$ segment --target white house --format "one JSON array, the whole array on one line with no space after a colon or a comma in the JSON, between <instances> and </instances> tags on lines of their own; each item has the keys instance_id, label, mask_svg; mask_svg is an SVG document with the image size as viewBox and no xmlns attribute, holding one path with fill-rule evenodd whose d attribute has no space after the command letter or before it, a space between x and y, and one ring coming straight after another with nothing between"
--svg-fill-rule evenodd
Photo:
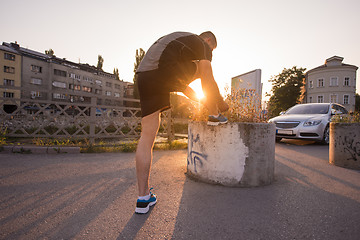
<instances>
[{"instance_id":1,"label":"white house","mask_svg":"<svg viewBox=\"0 0 360 240\"><path fill-rule=\"evenodd\" d=\"M329 103L329 102L342 104L349 111L355 111L356 76L357 66L342 63L344 57L334 56L325 60L325 64L310 70L306 74L306 97L305 102L310 103Z\"/></svg>"}]
</instances>

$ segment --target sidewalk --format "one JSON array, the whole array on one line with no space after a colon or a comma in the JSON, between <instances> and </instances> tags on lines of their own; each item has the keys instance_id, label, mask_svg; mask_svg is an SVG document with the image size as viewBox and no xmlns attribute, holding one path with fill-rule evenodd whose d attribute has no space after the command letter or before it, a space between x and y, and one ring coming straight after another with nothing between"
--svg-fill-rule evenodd
<instances>
[{"instance_id":1,"label":"sidewalk","mask_svg":"<svg viewBox=\"0 0 360 240\"><path fill-rule=\"evenodd\" d=\"M147 215L134 215L135 200L137 195L134 157L134 153L78 154L0 154L0 239L328 239L359 239L360 235L359 221L360 217L360 172L328 165L326 158L327 146L289 146L285 144L276 144L276 157L275 182L269 186L256 188L231 188L198 182L185 177L187 150L171 151L155 151L152 171L151 182L158 197L158 202ZM314 155L308 153L314 150Z\"/></svg>"}]
</instances>

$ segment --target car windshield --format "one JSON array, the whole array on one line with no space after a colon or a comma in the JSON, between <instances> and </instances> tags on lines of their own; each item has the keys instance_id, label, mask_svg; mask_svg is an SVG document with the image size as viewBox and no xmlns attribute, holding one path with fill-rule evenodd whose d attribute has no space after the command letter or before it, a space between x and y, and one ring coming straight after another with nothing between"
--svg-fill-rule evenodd
<instances>
[{"instance_id":1,"label":"car windshield","mask_svg":"<svg viewBox=\"0 0 360 240\"><path fill-rule=\"evenodd\" d=\"M297 105L289 109L286 113L287 114L324 114L328 113L329 107L329 105L317 104L312 104L314 105L308 104L300 104L302 105Z\"/></svg>"}]
</instances>

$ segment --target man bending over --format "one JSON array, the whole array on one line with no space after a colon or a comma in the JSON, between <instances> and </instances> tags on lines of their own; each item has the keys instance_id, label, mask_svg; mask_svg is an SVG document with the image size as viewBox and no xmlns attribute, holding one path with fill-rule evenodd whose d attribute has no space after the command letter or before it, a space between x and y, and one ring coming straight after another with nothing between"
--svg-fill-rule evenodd
<instances>
[{"instance_id":1,"label":"man bending over","mask_svg":"<svg viewBox=\"0 0 360 240\"><path fill-rule=\"evenodd\" d=\"M198 35L186 32L175 32L162 37L155 42L149 49L140 64L136 72L139 92L142 117L141 123L142 130L136 153L136 170L139 194L135 211L137 213L147 213L150 207L156 203L156 195L151 193L149 187L149 179L152 160L152 152L155 140L160 124L160 113L170 107L170 92L181 92L192 100L199 101L193 89L188 86L194 80L200 78L202 87L205 97L201 102L205 105L209 112L208 125L215 125L227 123L227 119L219 113L228 110L228 106L223 99L213 76L211 63L213 50L217 45L216 37L213 33L208 31Z\"/></svg>"}]
</instances>

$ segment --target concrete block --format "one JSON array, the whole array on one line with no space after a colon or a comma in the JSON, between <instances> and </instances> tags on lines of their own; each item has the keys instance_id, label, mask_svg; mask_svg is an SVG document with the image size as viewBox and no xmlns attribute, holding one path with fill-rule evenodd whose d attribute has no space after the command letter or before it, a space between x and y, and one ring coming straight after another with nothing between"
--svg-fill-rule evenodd
<instances>
[{"instance_id":1,"label":"concrete block","mask_svg":"<svg viewBox=\"0 0 360 240\"><path fill-rule=\"evenodd\" d=\"M206 122L190 122L188 130L188 145L187 168L187 175L203 181L229 186L248 187L267 185L273 181L274 175L275 145L275 125L268 123L232 123L216 126L208 126Z\"/></svg>"},{"instance_id":2,"label":"concrete block","mask_svg":"<svg viewBox=\"0 0 360 240\"><path fill-rule=\"evenodd\" d=\"M329 154L329 163L337 166L354 169L360 170L360 123L335 123L331 122L330 125L330 131Z\"/></svg>"}]
</instances>

